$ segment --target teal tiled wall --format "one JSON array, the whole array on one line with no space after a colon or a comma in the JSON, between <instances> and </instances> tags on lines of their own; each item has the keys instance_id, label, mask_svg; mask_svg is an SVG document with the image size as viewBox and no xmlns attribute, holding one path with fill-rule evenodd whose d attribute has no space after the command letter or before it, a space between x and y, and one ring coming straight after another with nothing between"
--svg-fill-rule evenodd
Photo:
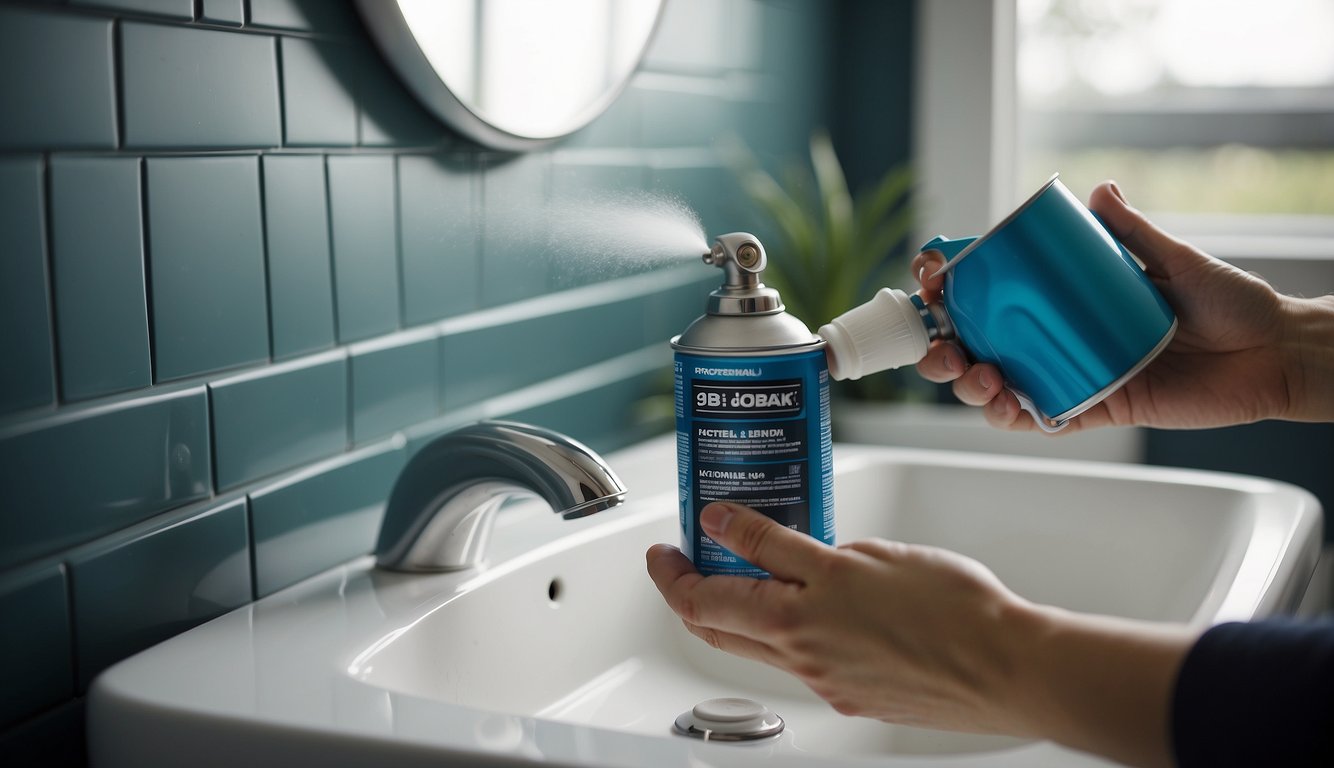
<instances>
[{"instance_id":1,"label":"teal tiled wall","mask_svg":"<svg viewBox=\"0 0 1334 768\"><path fill-rule=\"evenodd\" d=\"M672 0L645 65L616 104L590 127L544 150L522 155L496 154L460 139L417 106L373 49L349 3L314 0L87 0L58 5L0 0L0 486L0 653L14 665L0 698L0 763L80 760L84 694L98 671L153 643L369 550L391 482L413 451L435 436L476 418L512 417L554 427L602 450L614 449L660 430L669 337L699 313L716 273L699 266L586 265L549 257L550 204L646 190L681 195L714 234L753 226L713 143L725 132L738 132L766 161L802 155L809 132L826 121L833 7L818 0Z\"/></svg>"}]
</instances>

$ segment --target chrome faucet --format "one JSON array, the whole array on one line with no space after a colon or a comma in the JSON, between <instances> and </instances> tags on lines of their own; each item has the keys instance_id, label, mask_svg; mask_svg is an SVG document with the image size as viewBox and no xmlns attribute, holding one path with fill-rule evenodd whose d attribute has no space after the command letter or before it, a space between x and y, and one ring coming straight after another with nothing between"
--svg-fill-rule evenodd
<instances>
[{"instance_id":1,"label":"chrome faucet","mask_svg":"<svg viewBox=\"0 0 1334 768\"><path fill-rule=\"evenodd\" d=\"M627 490L605 462L589 448L560 433L516 422L481 421L447 433L422 448L401 472L388 500L375 551L378 567L394 571L423 572L462 570L482 563L495 515L511 498L536 494L565 519L576 519L622 504Z\"/></svg>"}]
</instances>

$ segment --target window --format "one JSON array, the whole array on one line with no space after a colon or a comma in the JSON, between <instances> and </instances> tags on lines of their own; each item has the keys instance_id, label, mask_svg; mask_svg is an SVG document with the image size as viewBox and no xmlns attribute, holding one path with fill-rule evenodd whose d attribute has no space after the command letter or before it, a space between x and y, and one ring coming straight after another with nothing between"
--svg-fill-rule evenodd
<instances>
[{"instance_id":1,"label":"window","mask_svg":"<svg viewBox=\"0 0 1334 768\"><path fill-rule=\"evenodd\" d=\"M1054 171L1081 197L1102 178L1115 177L1138 207L1157 214L1188 214L1184 221L1228 221L1231 227L1254 228L1256 216L1295 215L1308 232L1327 234L1334 229L1334 0L1018 0L1016 18L1019 157L1016 194L1032 192Z\"/></svg>"}]
</instances>

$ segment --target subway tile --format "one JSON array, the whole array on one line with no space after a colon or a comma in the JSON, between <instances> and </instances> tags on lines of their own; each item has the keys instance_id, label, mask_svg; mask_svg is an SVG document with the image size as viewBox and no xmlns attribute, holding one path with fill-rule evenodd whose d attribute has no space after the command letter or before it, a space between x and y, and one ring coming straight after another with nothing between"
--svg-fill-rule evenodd
<instances>
[{"instance_id":1,"label":"subway tile","mask_svg":"<svg viewBox=\"0 0 1334 768\"><path fill-rule=\"evenodd\" d=\"M720 166L686 166L682 167L658 167L651 170L652 187L656 193L674 196L698 214L708 240L722 233L744 230L743 223L752 215L735 179L729 170Z\"/></svg>"},{"instance_id":2,"label":"subway tile","mask_svg":"<svg viewBox=\"0 0 1334 768\"><path fill-rule=\"evenodd\" d=\"M635 195L644 192L648 182L648 170L646 166L632 160L621 163L596 163L575 161L555 161L552 170L552 203L563 210L585 201L595 205L602 203L624 203L635 199ZM587 212L592 217L598 214L597 208L593 208Z\"/></svg>"},{"instance_id":3,"label":"subway tile","mask_svg":"<svg viewBox=\"0 0 1334 768\"><path fill-rule=\"evenodd\" d=\"M268 367L263 370L217 381L209 385L212 409L216 480L219 490L229 489L246 482L341 452L348 443L347 358L341 351Z\"/></svg>"},{"instance_id":4,"label":"subway tile","mask_svg":"<svg viewBox=\"0 0 1334 768\"><path fill-rule=\"evenodd\" d=\"M324 158L317 156L290 156L268 155L263 158L265 224L272 350L275 358L283 358L332 346L335 339Z\"/></svg>"},{"instance_id":5,"label":"subway tile","mask_svg":"<svg viewBox=\"0 0 1334 768\"><path fill-rule=\"evenodd\" d=\"M656 267L653 259L635 251L644 243L642 232L632 232L628 242L616 242L607 238L606 227L612 226L620 232L641 226L661 201L647 197L648 169L634 160L629 162L597 164L577 162L557 162L553 164L551 202L552 218L547 250L550 267L550 287L557 290L566 289L626 276ZM599 247L589 248L591 242L601 241ZM615 255L624 249L624 258Z\"/></svg>"},{"instance_id":6,"label":"subway tile","mask_svg":"<svg viewBox=\"0 0 1334 768\"><path fill-rule=\"evenodd\" d=\"M483 237L481 298L483 306L494 306L537 296L547 292L549 268L546 252L549 223L548 217L550 158L545 152L525 155L484 155Z\"/></svg>"},{"instance_id":7,"label":"subway tile","mask_svg":"<svg viewBox=\"0 0 1334 768\"><path fill-rule=\"evenodd\" d=\"M0 6L0 47L5 65L0 67L0 128L0 147L41 149L56 148L115 148L117 141L114 80L112 58L112 22L108 19L45 12Z\"/></svg>"},{"instance_id":8,"label":"subway tile","mask_svg":"<svg viewBox=\"0 0 1334 768\"><path fill-rule=\"evenodd\" d=\"M73 5L99 8L158 16L175 19L186 20L192 20L194 11L194 0L70 0Z\"/></svg>"},{"instance_id":9,"label":"subway tile","mask_svg":"<svg viewBox=\"0 0 1334 768\"><path fill-rule=\"evenodd\" d=\"M721 280L720 275L715 274L681 285L676 285L644 298L645 345L668 342L670 338L683 332L689 324L706 312L709 293L719 287Z\"/></svg>"},{"instance_id":10,"label":"subway tile","mask_svg":"<svg viewBox=\"0 0 1334 768\"><path fill-rule=\"evenodd\" d=\"M61 563L49 563L0 576L0 635L4 658L19 662L10 665L6 672L5 695L0 697L0 731L74 696L71 638L65 569Z\"/></svg>"},{"instance_id":11,"label":"subway tile","mask_svg":"<svg viewBox=\"0 0 1334 768\"><path fill-rule=\"evenodd\" d=\"M353 443L362 443L431 418L439 413L439 390L440 355L438 338L432 333L417 333L404 342L387 345L374 343L350 350Z\"/></svg>"},{"instance_id":12,"label":"subway tile","mask_svg":"<svg viewBox=\"0 0 1334 768\"><path fill-rule=\"evenodd\" d=\"M563 433L600 452L608 452L651 437L670 427L670 420L654 418L650 404L655 399L663 403L662 411L670 415L670 378L665 369L656 372L632 374L572 396L505 414L498 417L540 426Z\"/></svg>"},{"instance_id":13,"label":"subway tile","mask_svg":"<svg viewBox=\"0 0 1334 768\"><path fill-rule=\"evenodd\" d=\"M764 43L758 52L759 68L784 84L784 100L792 107L797 107L800 100L825 101L831 79L829 50L826 45L810 44L814 40L829 39L829 26L838 15L827 12L820 3L768 3L763 11L758 32ZM885 17L863 12L858 15L864 19L869 16L878 21ZM789 113L787 120L794 123L797 117ZM882 44L890 43L882 37Z\"/></svg>"},{"instance_id":14,"label":"subway tile","mask_svg":"<svg viewBox=\"0 0 1334 768\"><path fill-rule=\"evenodd\" d=\"M0 377L0 415L51 403L54 398L54 373L45 246L42 165L40 157L20 157L0 158L0 254L0 319L0 360L4 361L3 373Z\"/></svg>"},{"instance_id":15,"label":"subway tile","mask_svg":"<svg viewBox=\"0 0 1334 768\"><path fill-rule=\"evenodd\" d=\"M644 69L668 72L680 72L717 73L731 65L729 50L735 43L736 35L745 33L731 27L731 6L735 0L675 0L664 5L653 37L641 65Z\"/></svg>"},{"instance_id":16,"label":"subway tile","mask_svg":"<svg viewBox=\"0 0 1334 768\"><path fill-rule=\"evenodd\" d=\"M62 396L67 400L76 400L151 385L150 354L145 286L140 183L140 161L136 158L73 158L56 156L50 165L52 257Z\"/></svg>"},{"instance_id":17,"label":"subway tile","mask_svg":"<svg viewBox=\"0 0 1334 768\"><path fill-rule=\"evenodd\" d=\"M388 495L405 460L402 441L386 441L314 467L250 494L251 523L253 534L256 597L262 597L373 549Z\"/></svg>"},{"instance_id":18,"label":"subway tile","mask_svg":"<svg viewBox=\"0 0 1334 768\"><path fill-rule=\"evenodd\" d=\"M118 661L251 600L250 557L245 498L241 497L220 503L210 502L206 508L165 522L142 526L91 546L69 557L79 692L83 692L99 672Z\"/></svg>"},{"instance_id":19,"label":"subway tile","mask_svg":"<svg viewBox=\"0 0 1334 768\"><path fill-rule=\"evenodd\" d=\"M403 289L403 317L405 325L414 325L473 310L477 307L480 275L480 184L473 155L425 156L402 155L398 158L399 212Z\"/></svg>"},{"instance_id":20,"label":"subway tile","mask_svg":"<svg viewBox=\"0 0 1334 768\"><path fill-rule=\"evenodd\" d=\"M147 160L148 232L155 370L158 381L168 380L266 360L269 354L264 255L261 228L260 195L257 157L226 157L154 158Z\"/></svg>"},{"instance_id":21,"label":"subway tile","mask_svg":"<svg viewBox=\"0 0 1334 768\"><path fill-rule=\"evenodd\" d=\"M644 326L642 299L636 298L498 325L451 333L442 337L442 382L445 411L450 410L514 390L641 347Z\"/></svg>"},{"instance_id":22,"label":"subway tile","mask_svg":"<svg viewBox=\"0 0 1334 768\"><path fill-rule=\"evenodd\" d=\"M302 3L297 0L249 0L250 25L260 27L267 27L308 31L313 28L306 12L311 8L312 3Z\"/></svg>"},{"instance_id":23,"label":"subway tile","mask_svg":"<svg viewBox=\"0 0 1334 768\"><path fill-rule=\"evenodd\" d=\"M733 113L731 105L722 95L681 91L650 89L633 86L641 102L640 147L711 147L723 134L736 129L729 123Z\"/></svg>"},{"instance_id":24,"label":"subway tile","mask_svg":"<svg viewBox=\"0 0 1334 768\"><path fill-rule=\"evenodd\" d=\"M340 341L351 341L394 330L399 327L399 287L395 211L394 159L386 156L329 156L327 163L330 204L338 337Z\"/></svg>"},{"instance_id":25,"label":"subway tile","mask_svg":"<svg viewBox=\"0 0 1334 768\"><path fill-rule=\"evenodd\" d=\"M352 65L357 73L357 97L359 108L359 130L361 143L366 146L433 146L448 140L452 134L420 105L377 51L367 48L353 49Z\"/></svg>"},{"instance_id":26,"label":"subway tile","mask_svg":"<svg viewBox=\"0 0 1334 768\"><path fill-rule=\"evenodd\" d=\"M781 172L783 164L790 163L793 156L808 156L810 129L805 121L796 119L788 112L793 108L790 104L769 100L754 100L734 103L731 107L737 129L747 148L774 174ZM879 127L867 127L868 132L878 131ZM877 133L876 141L882 140Z\"/></svg>"},{"instance_id":27,"label":"subway tile","mask_svg":"<svg viewBox=\"0 0 1334 768\"><path fill-rule=\"evenodd\" d=\"M244 0L202 0L200 16L200 21L229 25L240 26L245 23L245 11Z\"/></svg>"},{"instance_id":28,"label":"subway tile","mask_svg":"<svg viewBox=\"0 0 1334 768\"><path fill-rule=\"evenodd\" d=\"M199 387L91 408L68 410L49 418L29 422L0 431L0 487L5 488L5 498L0 504L0 569L76 545L208 495L210 460L208 409L204 387Z\"/></svg>"},{"instance_id":29,"label":"subway tile","mask_svg":"<svg viewBox=\"0 0 1334 768\"><path fill-rule=\"evenodd\" d=\"M355 75L346 46L336 43L317 42L295 37L286 37L281 40L281 61L283 81L283 104L285 143L292 146L351 146L357 143L357 111L353 93Z\"/></svg>"},{"instance_id":30,"label":"subway tile","mask_svg":"<svg viewBox=\"0 0 1334 768\"><path fill-rule=\"evenodd\" d=\"M308 31L339 35L361 35L362 26L359 18L353 10L353 3L331 2L324 0L249 0L249 26Z\"/></svg>"},{"instance_id":31,"label":"subway tile","mask_svg":"<svg viewBox=\"0 0 1334 768\"><path fill-rule=\"evenodd\" d=\"M162 26L128 22L121 25L122 98L126 147L212 148L269 147L280 145L281 137L275 39L266 36L196 28Z\"/></svg>"}]
</instances>

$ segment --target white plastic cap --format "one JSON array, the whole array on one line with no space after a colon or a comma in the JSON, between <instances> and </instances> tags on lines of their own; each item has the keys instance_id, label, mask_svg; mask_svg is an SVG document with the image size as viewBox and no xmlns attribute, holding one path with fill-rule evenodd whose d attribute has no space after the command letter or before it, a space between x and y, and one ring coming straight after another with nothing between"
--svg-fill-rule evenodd
<instances>
[{"instance_id":1,"label":"white plastic cap","mask_svg":"<svg viewBox=\"0 0 1334 768\"><path fill-rule=\"evenodd\" d=\"M864 375L916 363L926 355L929 342L927 331L916 307L902 290L882 288L870 301L847 312L818 329L818 333L828 344L827 355L830 373L837 380L858 379Z\"/></svg>"}]
</instances>

